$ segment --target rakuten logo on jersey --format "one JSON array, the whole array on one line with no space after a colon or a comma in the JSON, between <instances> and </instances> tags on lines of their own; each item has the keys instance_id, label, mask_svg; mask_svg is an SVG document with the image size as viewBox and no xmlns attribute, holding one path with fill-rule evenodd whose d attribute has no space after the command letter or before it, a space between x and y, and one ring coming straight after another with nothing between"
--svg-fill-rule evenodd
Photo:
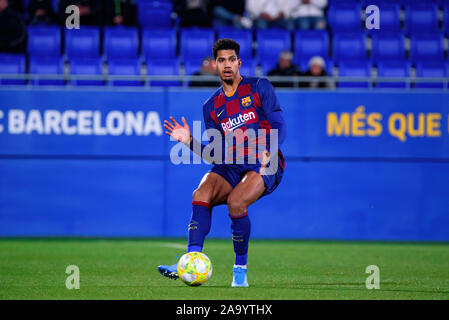
<instances>
[{"instance_id":1,"label":"rakuten logo on jersey","mask_svg":"<svg viewBox=\"0 0 449 320\"><path fill-rule=\"evenodd\" d=\"M221 124L223 131L232 131L237 128L245 124L245 123L256 119L256 115L254 111L242 114L239 114L237 117L232 119L228 119L228 121L224 122L221 123Z\"/></svg>"}]
</instances>

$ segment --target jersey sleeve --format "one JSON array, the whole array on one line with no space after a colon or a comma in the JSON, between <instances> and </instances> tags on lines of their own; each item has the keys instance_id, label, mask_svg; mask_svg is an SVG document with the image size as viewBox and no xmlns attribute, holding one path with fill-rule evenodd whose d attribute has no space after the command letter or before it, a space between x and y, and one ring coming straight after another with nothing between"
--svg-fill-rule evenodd
<instances>
[{"instance_id":1,"label":"jersey sleeve","mask_svg":"<svg viewBox=\"0 0 449 320\"><path fill-rule=\"evenodd\" d=\"M262 107L272 128L278 130L278 139L279 137L278 145L281 146L284 141L286 137L286 125L284 120L282 111L273 86L267 79L260 78L256 85L256 89L259 95L261 101Z\"/></svg>"},{"instance_id":2,"label":"jersey sleeve","mask_svg":"<svg viewBox=\"0 0 449 320\"><path fill-rule=\"evenodd\" d=\"M208 102L206 102L203 106L203 116L206 130L213 129L217 130L221 132L219 127L218 125L211 116L208 106L207 107ZM204 153L204 149L209 148L210 148L210 144L213 140L210 136L209 138L209 142L205 144L201 143L201 155L205 154ZM211 155L213 158L215 154L215 149L211 149L211 151L207 151L206 153ZM222 139L222 154L224 154L225 146L225 141L223 137ZM194 151L194 142L193 138L189 146L192 151ZM204 159L209 162L214 163L214 162L209 159ZM223 162L223 158L222 156L222 160Z\"/></svg>"}]
</instances>

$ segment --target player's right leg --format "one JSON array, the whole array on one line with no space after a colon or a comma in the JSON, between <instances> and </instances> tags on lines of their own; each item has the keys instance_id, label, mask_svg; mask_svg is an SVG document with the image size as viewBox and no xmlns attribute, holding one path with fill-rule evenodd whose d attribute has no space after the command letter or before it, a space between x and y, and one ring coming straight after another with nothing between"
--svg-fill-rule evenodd
<instances>
[{"instance_id":1,"label":"player's right leg","mask_svg":"<svg viewBox=\"0 0 449 320\"><path fill-rule=\"evenodd\" d=\"M203 251L202 250L205 238L210 231L211 221L211 214L213 206L225 202L232 189L231 185L221 176L218 174L213 172L209 172L202 179L197 189L193 192L192 199L192 213L191 220L188 227L188 243L187 252ZM158 268L159 272L164 276L175 279L178 278L177 271L177 263L170 265L160 265Z\"/></svg>"},{"instance_id":2,"label":"player's right leg","mask_svg":"<svg viewBox=\"0 0 449 320\"><path fill-rule=\"evenodd\" d=\"M193 192L192 199L192 216L188 228L188 245L187 252L201 252L205 238L210 231L212 207L225 202L232 189L231 185L221 176L214 172L208 172L201 181L198 188Z\"/></svg>"}]
</instances>

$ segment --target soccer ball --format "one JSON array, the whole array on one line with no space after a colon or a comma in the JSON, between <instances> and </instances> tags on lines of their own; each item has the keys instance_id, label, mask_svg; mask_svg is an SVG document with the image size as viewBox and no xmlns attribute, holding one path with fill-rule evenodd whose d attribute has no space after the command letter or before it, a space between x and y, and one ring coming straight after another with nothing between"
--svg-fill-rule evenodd
<instances>
[{"instance_id":1,"label":"soccer ball","mask_svg":"<svg viewBox=\"0 0 449 320\"><path fill-rule=\"evenodd\" d=\"M177 270L179 278L186 284L190 286L198 286L204 283L209 279L212 274L212 264L210 260L204 253L198 252L190 252L183 255L179 261L177 266Z\"/></svg>"}]
</instances>

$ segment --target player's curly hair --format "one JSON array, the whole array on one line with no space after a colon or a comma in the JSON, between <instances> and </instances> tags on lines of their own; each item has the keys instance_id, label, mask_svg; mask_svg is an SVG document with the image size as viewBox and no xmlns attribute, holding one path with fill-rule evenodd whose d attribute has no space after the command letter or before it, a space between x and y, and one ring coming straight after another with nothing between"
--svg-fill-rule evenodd
<instances>
[{"instance_id":1,"label":"player's curly hair","mask_svg":"<svg viewBox=\"0 0 449 320\"><path fill-rule=\"evenodd\" d=\"M215 60L217 58L217 54L219 50L234 50L237 56L238 57L239 57L240 45L235 41L231 39L225 38L223 39L218 39L214 44L212 49Z\"/></svg>"}]
</instances>

